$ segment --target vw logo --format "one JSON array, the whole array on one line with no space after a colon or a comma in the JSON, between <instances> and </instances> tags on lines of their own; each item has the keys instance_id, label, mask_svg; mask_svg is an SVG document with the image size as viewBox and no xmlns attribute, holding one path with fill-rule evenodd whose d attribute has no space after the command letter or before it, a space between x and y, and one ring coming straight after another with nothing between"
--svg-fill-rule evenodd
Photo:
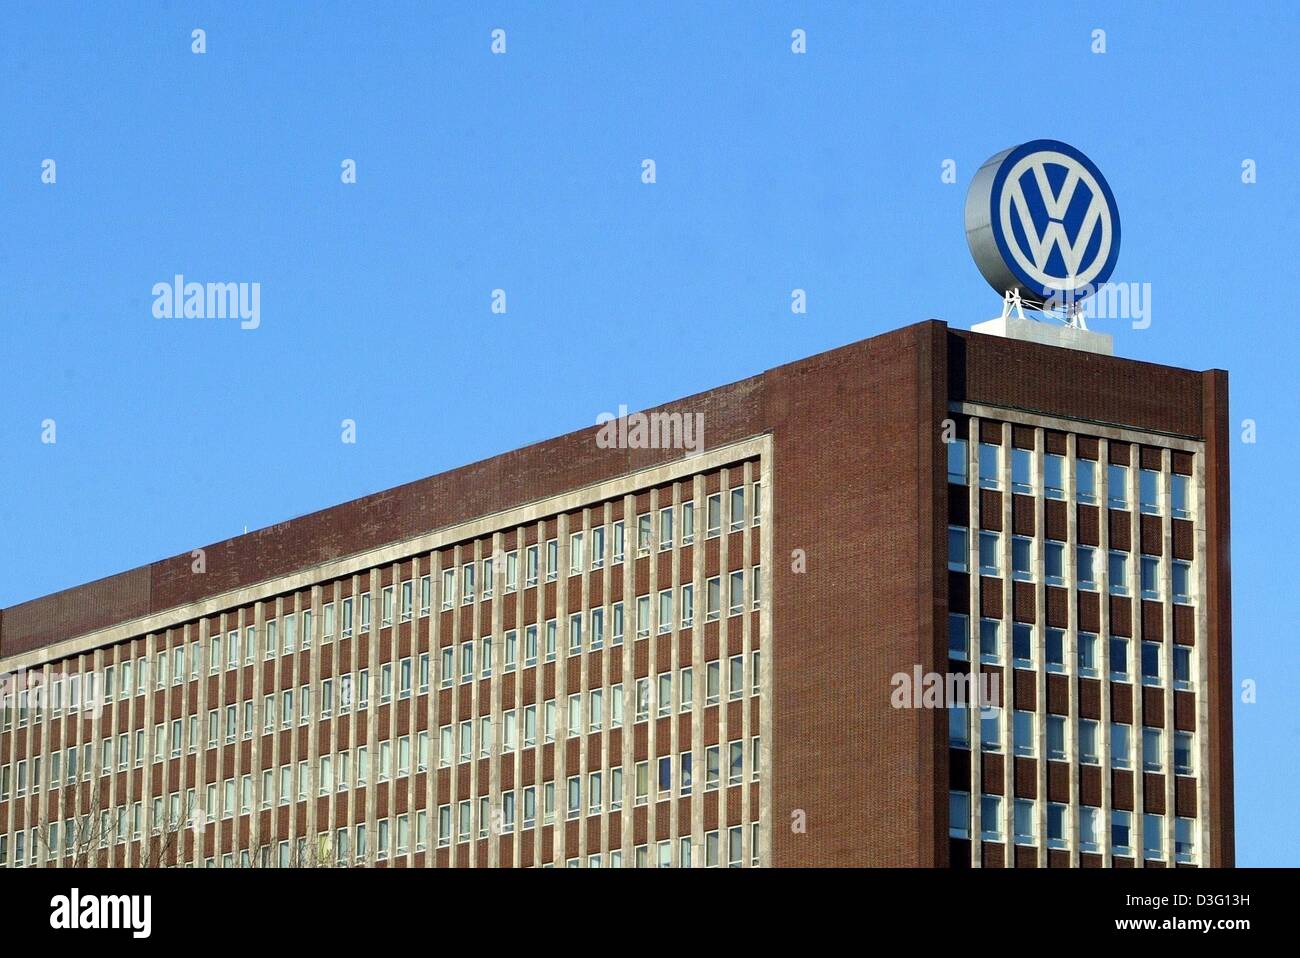
<instances>
[{"instance_id":1,"label":"vw logo","mask_svg":"<svg viewBox=\"0 0 1300 958\"><path fill-rule=\"evenodd\" d=\"M967 195L965 221L968 244L981 273L999 294L1017 291L1029 302L1059 301L1063 297L1079 300L1107 281L1114 270L1120 243L1120 222L1114 197L1103 175L1087 156L1067 144L1052 140L1035 140L994 155L977 171Z\"/></svg>"}]
</instances>

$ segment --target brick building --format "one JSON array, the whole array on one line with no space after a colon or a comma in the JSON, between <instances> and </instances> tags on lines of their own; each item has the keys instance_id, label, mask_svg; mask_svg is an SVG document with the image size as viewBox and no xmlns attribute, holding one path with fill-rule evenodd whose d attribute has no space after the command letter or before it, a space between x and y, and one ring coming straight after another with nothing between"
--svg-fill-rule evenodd
<instances>
[{"instance_id":1,"label":"brick building","mask_svg":"<svg viewBox=\"0 0 1300 958\"><path fill-rule=\"evenodd\" d=\"M603 448L590 428L0 611L0 671L8 675L0 740L0 861L6 867L58 864L525 866L739 865L1052 866L1233 864L1227 377L950 328L934 320L883 334L661 407L660 414L703 414L703 449ZM895 708L892 680L918 671L998 677L997 709Z\"/></svg>"}]
</instances>

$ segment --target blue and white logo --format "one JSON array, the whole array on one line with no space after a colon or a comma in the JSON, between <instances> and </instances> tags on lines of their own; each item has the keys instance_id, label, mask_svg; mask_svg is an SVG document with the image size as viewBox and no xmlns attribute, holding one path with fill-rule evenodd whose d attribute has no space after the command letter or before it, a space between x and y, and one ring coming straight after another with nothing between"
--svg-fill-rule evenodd
<instances>
[{"instance_id":1,"label":"blue and white logo","mask_svg":"<svg viewBox=\"0 0 1300 958\"><path fill-rule=\"evenodd\" d=\"M989 159L974 176L966 201L965 221L968 244L982 274L999 294L1016 291L1030 303L1081 299L1109 280L1115 266L1120 244L1120 222L1115 199L1103 175L1087 156L1067 144L1052 140L1035 140L1002 152Z\"/></svg>"}]
</instances>

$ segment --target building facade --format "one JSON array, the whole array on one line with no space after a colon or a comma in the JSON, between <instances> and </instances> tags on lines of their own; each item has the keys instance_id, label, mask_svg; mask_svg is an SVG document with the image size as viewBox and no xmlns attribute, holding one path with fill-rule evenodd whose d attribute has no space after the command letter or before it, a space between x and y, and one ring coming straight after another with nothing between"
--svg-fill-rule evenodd
<instances>
[{"instance_id":1,"label":"building facade","mask_svg":"<svg viewBox=\"0 0 1300 958\"><path fill-rule=\"evenodd\" d=\"M0 862L5 866L851 866L1231 866L1233 859L1226 377L950 329L932 320L847 346L650 411L651 435L680 437L684 417L699 416L703 444L625 441L609 449L590 428L0 612L0 670L6 678L0 739ZM898 706L898 676L956 674L997 689L987 708Z\"/></svg>"}]
</instances>

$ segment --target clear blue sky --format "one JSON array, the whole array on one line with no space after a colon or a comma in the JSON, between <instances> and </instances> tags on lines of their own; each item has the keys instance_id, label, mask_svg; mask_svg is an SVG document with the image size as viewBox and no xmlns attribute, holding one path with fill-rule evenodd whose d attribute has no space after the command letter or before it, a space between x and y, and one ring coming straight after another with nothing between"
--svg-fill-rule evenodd
<instances>
[{"instance_id":1,"label":"clear blue sky","mask_svg":"<svg viewBox=\"0 0 1300 958\"><path fill-rule=\"evenodd\" d=\"M1000 307L967 255L961 213L968 179L990 154L1032 138L1061 138L1090 154L1116 191L1124 227L1116 279L1152 284L1152 326L1106 325L1121 356L1231 372L1233 418L1257 420L1258 442L1232 446L1236 676L1258 681L1258 704L1236 706L1238 852L1243 865L1300 862L1296 621L1297 329L1287 314L1297 278L1300 136L1293 120L1300 28L1286 4L1161 4L1162 15L1137 13L1135 4L793 4L475 4L105 3L7 2L0 12L0 484L0 606L5 606L593 423L601 411L655 404L931 316L964 328ZM194 280L261 283L261 326L153 318L151 287L179 272ZM790 314L792 288L808 290L808 315ZM807 30L807 55L790 53L792 29ZM490 54L492 29L506 29L507 54ZM340 184L343 159L357 161L358 183ZM640 183L642 159L656 160L658 183ZM506 290L508 313L489 311L492 289ZM344 418L357 421L357 444L339 442ZM207 30L207 53L191 53L192 29ZM1241 183L1242 160L1257 161L1258 183ZM957 161L957 185L940 182L943 160ZM40 183L43 159L57 161L57 183ZM1106 53L1089 52L1094 28L1106 30ZM40 443L43 420L55 420L57 443ZM528 382L528 396L492 386Z\"/></svg>"}]
</instances>

